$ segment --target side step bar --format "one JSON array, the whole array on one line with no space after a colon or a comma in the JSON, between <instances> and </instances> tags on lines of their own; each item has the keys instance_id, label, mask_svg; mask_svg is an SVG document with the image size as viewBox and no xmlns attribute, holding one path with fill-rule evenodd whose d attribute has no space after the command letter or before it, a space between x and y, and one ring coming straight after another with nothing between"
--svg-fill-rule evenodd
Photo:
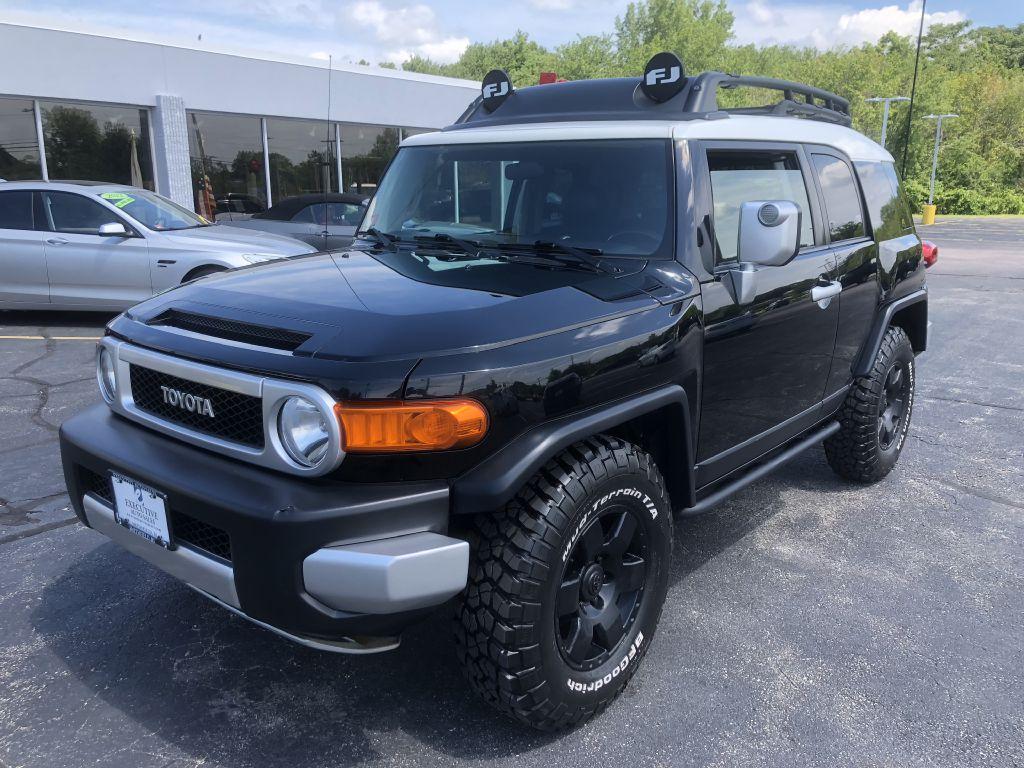
<instances>
[{"instance_id":1,"label":"side step bar","mask_svg":"<svg viewBox=\"0 0 1024 768\"><path fill-rule=\"evenodd\" d=\"M831 422L772 457L752 470L727 483L700 500L694 506L676 511L677 516L687 516L703 514L739 490L757 481L839 430L840 426L839 422Z\"/></svg>"}]
</instances>

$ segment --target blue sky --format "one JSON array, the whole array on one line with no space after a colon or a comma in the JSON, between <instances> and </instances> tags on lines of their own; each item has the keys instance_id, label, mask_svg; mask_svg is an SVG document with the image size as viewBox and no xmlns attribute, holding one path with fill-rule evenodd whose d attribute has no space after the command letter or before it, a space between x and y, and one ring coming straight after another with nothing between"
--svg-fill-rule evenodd
<instances>
[{"instance_id":1,"label":"blue sky","mask_svg":"<svg viewBox=\"0 0 1024 768\"><path fill-rule=\"evenodd\" d=\"M625 11L626 0L365 0L149 0L128 6L121 0L1 0L0 21L65 28L221 51L271 53L291 58L334 56L337 61L400 61L416 52L444 62L454 60L469 43L507 36L520 28L545 45L556 45L583 35L611 31L615 17ZM825 48L838 44L853 45L876 39L890 29L906 34L916 31L921 0L820 0L728 0L736 19L736 43L791 43ZM1016 24L1024 22L1024 0L928 0L927 23L969 19L979 24Z\"/></svg>"}]
</instances>

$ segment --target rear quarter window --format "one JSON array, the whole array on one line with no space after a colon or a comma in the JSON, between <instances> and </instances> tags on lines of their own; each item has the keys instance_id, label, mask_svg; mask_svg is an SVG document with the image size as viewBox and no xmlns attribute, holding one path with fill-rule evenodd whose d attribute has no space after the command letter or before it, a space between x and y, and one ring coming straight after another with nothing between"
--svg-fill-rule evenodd
<instances>
[{"instance_id":1,"label":"rear quarter window","mask_svg":"<svg viewBox=\"0 0 1024 768\"><path fill-rule=\"evenodd\" d=\"M909 210L898 195L898 184L894 184L895 173L891 163L873 162L856 162L855 168L863 190L870 222L876 240L882 241L896 238L905 234L910 224Z\"/></svg>"},{"instance_id":2,"label":"rear quarter window","mask_svg":"<svg viewBox=\"0 0 1024 768\"><path fill-rule=\"evenodd\" d=\"M0 192L0 229L25 230L34 230L33 217L32 191L16 191Z\"/></svg>"},{"instance_id":3,"label":"rear quarter window","mask_svg":"<svg viewBox=\"0 0 1024 768\"><path fill-rule=\"evenodd\" d=\"M846 162L834 156L821 154L812 154L812 161L824 196L830 240L834 243L864 237L866 233L859 193L852 172Z\"/></svg>"}]
</instances>

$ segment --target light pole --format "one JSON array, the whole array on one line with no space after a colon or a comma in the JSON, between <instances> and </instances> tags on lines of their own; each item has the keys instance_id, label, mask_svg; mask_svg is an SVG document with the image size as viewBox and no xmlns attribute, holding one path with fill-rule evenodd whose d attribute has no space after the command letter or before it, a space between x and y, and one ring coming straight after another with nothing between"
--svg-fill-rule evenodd
<instances>
[{"instance_id":1,"label":"light pole","mask_svg":"<svg viewBox=\"0 0 1024 768\"><path fill-rule=\"evenodd\" d=\"M924 116L925 119L932 119L936 121L936 128L932 167L931 171L929 197L928 202L923 213L922 224L930 224L934 223L935 211L935 206L933 203L939 148L942 136L942 123L944 119L958 118L958 114L952 113L945 113L943 114L932 114Z\"/></svg>"},{"instance_id":2,"label":"light pole","mask_svg":"<svg viewBox=\"0 0 1024 768\"><path fill-rule=\"evenodd\" d=\"M895 97L875 97L867 98L866 101L870 103L876 103L880 102L884 103L883 119L880 144L884 147L886 146L887 128L890 110L890 104L893 102L905 102L910 101L910 97L897 96Z\"/></svg>"}]
</instances>

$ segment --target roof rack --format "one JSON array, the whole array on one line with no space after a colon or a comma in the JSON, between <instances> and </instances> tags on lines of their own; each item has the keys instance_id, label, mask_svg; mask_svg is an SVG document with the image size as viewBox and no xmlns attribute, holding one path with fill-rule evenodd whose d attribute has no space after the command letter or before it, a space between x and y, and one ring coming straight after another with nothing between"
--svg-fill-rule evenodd
<instances>
[{"instance_id":1,"label":"roof rack","mask_svg":"<svg viewBox=\"0 0 1024 768\"><path fill-rule=\"evenodd\" d=\"M695 77L688 89L684 110L691 112L706 112L723 111L730 114L747 114L789 116L793 115L848 126L852 124L849 101L835 94L813 86L779 79L728 74L720 72L705 72ZM759 107L719 108L717 94L719 88L732 89L740 87L751 87L779 91L784 96L778 103ZM797 96L803 97L803 101L796 101Z\"/></svg>"},{"instance_id":2,"label":"roof rack","mask_svg":"<svg viewBox=\"0 0 1024 768\"><path fill-rule=\"evenodd\" d=\"M711 71L688 77L684 77L682 63L673 54L661 53L650 59L643 77L584 80L540 85L517 91L504 71L494 70L485 78L481 94L446 131L471 127L543 122L593 120L681 120L726 118L731 115L760 115L804 118L846 126L852 126L849 101L831 92L805 84L776 79ZM718 101L718 90L741 87L759 88L779 92L782 100L765 106L721 108Z\"/></svg>"}]
</instances>

